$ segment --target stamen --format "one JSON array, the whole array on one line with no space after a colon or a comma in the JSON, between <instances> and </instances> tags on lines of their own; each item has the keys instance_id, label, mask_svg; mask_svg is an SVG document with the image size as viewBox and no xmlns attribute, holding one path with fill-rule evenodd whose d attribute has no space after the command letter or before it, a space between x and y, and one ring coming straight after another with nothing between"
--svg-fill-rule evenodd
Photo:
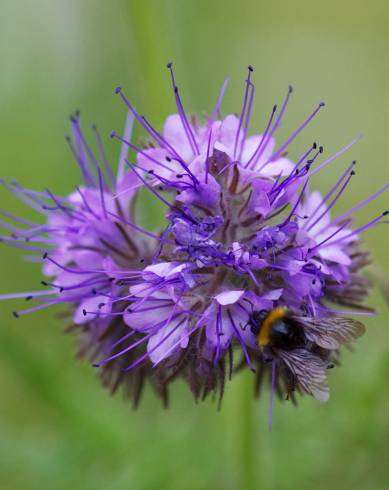
<instances>
[{"instance_id":1,"label":"stamen","mask_svg":"<svg viewBox=\"0 0 389 490\"><path fill-rule=\"evenodd\" d=\"M343 148L337 152L313 170L308 173L306 177L310 177L314 175L324 168L326 166L331 163L347 151L358 142L361 138L361 136L359 136L356 138Z\"/></svg>"},{"instance_id":2,"label":"stamen","mask_svg":"<svg viewBox=\"0 0 389 490\"><path fill-rule=\"evenodd\" d=\"M43 259L46 259L54 264L61 269L67 272L69 272L73 274L81 274L79 275L106 272L102 270L79 270L73 269L69 267L64 266L59 263L52 258L46 253L43 255Z\"/></svg>"},{"instance_id":3,"label":"stamen","mask_svg":"<svg viewBox=\"0 0 389 490\"><path fill-rule=\"evenodd\" d=\"M255 373L255 369L252 364L244 341L233 319L230 309L227 309L227 311L230 321L232 327L240 343L247 363L250 370Z\"/></svg>"},{"instance_id":4,"label":"stamen","mask_svg":"<svg viewBox=\"0 0 389 490\"><path fill-rule=\"evenodd\" d=\"M105 149L103 144L101 136L95 124L93 124L92 127L93 132L94 132L101 160L102 160L107 175L110 180L111 185L114 186L115 184L115 178L112 172L112 170L107 158L106 155Z\"/></svg>"},{"instance_id":5,"label":"stamen","mask_svg":"<svg viewBox=\"0 0 389 490\"><path fill-rule=\"evenodd\" d=\"M136 366L143 362L149 355L161 346L181 325L185 322L186 318L184 318L172 329L162 338L162 340L151 349L135 361L125 368L124 367L123 372L127 372L134 368ZM167 324L171 322L169 317ZM180 314L179 314L174 317L172 318L177 318Z\"/></svg>"},{"instance_id":6,"label":"stamen","mask_svg":"<svg viewBox=\"0 0 389 490\"><path fill-rule=\"evenodd\" d=\"M152 194L153 194L170 209L174 209L172 205L167 201L157 192L155 190L152 186L150 186L147 182L140 174L135 168L135 165L127 161L127 163L131 169L143 183L148 189Z\"/></svg>"},{"instance_id":7,"label":"stamen","mask_svg":"<svg viewBox=\"0 0 389 490\"><path fill-rule=\"evenodd\" d=\"M212 125L218 114L224 95L226 89L229 81L229 79L225 79L219 93L215 106L209 119L207 127L207 131L209 131Z\"/></svg>"},{"instance_id":8,"label":"stamen","mask_svg":"<svg viewBox=\"0 0 389 490\"><path fill-rule=\"evenodd\" d=\"M357 211L362 208L366 205L374 200L387 190L389 189L389 182L375 193L360 203L344 213L337 217L331 224L331 226L336 224L342 221L349 216L353 214Z\"/></svg>"},{"instance_id":9,"label":"stamen","mask_svg":"<svg viewBox=\"0 0 389 490\"><path fill-rule=\"evenodd\" d=\"M198 331L199 326L197 324L183 336L166 351L163 356L161 356L155 363L154 361L153 368L154 368L162 361L167 358L169 354L185 340L191 336L197 329Z\"/></svg>"},{"instance_id":10,"label":"stamen","mask_svg":"<svg viewBox=\"0 0 389 490\"><path fill-rule=\"evenodd\" d=\"M351 221L350 219L343 223L341 227L339 228L329 236L321 242L314 247L308 249L308 253L310 256L313 251L318 249L332 238L339 233L351 223Z\"/></svg>"},{"instance_id":11,"label":"stamen","mask_svg":"<svg viewBox=\"0 0 389 490\"><path fill-rule=\"evenodd\" d=\"M282 120L288 104L291 95L293 91L293 87L289 85L287 94L282 105L281 110L275 122L273 127L269 133L263 141L263 146L261 141L261 146L257 149L256 153L259 152L256 156L256 161L259 161L265 150L269 142L275 133L278 129ZM275 111L277 106L274 106L273 110ZM272 114L271 121L273 118L274 114ZM260 172L263 167L258 170Z\"/></svg>"},{"instance_id":12,"label":"stamen","mask_svg":"<svg viewBox=\"0 0 389 490\"><path fill-rule=\"evenodd\" d=\"M210 128L209 133L207 148L207 151L205 165L205 184L209 183L208 182L209 166L210 147L212 135L212 128Z\"/></svg>"},{"instance_id":13,"label":"stamen","mask_svg":"<svg viewBox=\"0 0 389 490\"><path fill-rule=\"evenodd\" d=\"M113 130L110 134L110 138L115 138L122 142L122 143L135 151L159 166L169 171L173 170L168 166L159 161L152 157L145 151L141 150L140 148L133 144L128 141L127 139L123 138L114 131Z\"/></svg>"},{"instance_id":14,"label":"stamen","mask_svg":"<svg viewBox=\"0 0 389 490\"><path fill-rule=\"evenodd\" d=\"M33 291L17 293L3 294L0 295L0 300L20 299L21 298L29 299L33 299L33 297L40 296L46 296L49 294L56 294L57 292L56 290L48 291L49 290L45 290L43 291Z\"/></svg>"},{"instance_id":15,"label":"stamen","mask_svg":"<svg viewBox=\"0 0 389 490\"><path fill-rule=\"evenodd\" d=\"M118 165L117 177L117 181L120 182L124 176L124 172L126 164L126 160L128 157L128 149L125 145L132 147L128 142L130 142L133 129L134 122L135 116L130 110L127 114L124 130L122 143L126 142L126 143L121 146Z\"/></svg>"},{"instance_id":16,"label":"stamen","mask_svg":"<svg viewBox=\"0 0 389 490\"><path fill-rule=\"evenodd\" d=\"M307 231L311 230L314 226L318 224L320 221L332 208L335 205L339 198L343 193L350 181L355 174L355 172L351 171L348 177L343 185L330 204L319 216L307 229Z\"/></svg>"},{"instance_id":17,"label":"stamen","mask_svg":"<svg viewBox=\"0 0 389 490\"><path fill-rule=\"evenodd\" d=\"M246 82L246 87L245 89L243 105L240 116L238 126L235 137L234 150L233 155L235 160L236 156L236 152L237 150L240 133L243 122L244 117L246 112L246 108L248 100L250 88L251 86L253 87L251 83L251 74L253 70L253 69L250 64L248 67L248 76Z\"/></svg>"},{"instance_id":18,"label":"stamen","mask_svg":"<svg viewBox=\"0 0 389 490\"><path fill-rule=\"evenodd\" d=\"M251 157L248 161L244 166L244 168L248 168L253 161L252 170L255 166L256 162L258 161L257 154L260 152L262 145L267 137L269 131L275 114L277 109L277 105L274 105L270 116L264 132L256 149Z\"/></svg>"},{"instance_id":19,"label":"stamen","mask_svg":"<svg viewBox=\"0 0 389 490\"><path fill-rule=\"evenodd\" d=\"M4 243L2 244L11 246L14 248L18 248L20 249L33 251L39 253L39 252L43 252L47 249L45 248L40 247L24 244L26 243L18 243L19 240L24 240L21 238L0 236L0 243Z\"/></svg>"},{"instance_id":20,"label":"stamen","mask_svg":"<svg viewBox=\"0 0 389 490\"><path fill-rule=\"evenodd\" d=\"M213 362L215 366L216 365L219 359L221 347L220 342L220 336L223 335L222 322L221 310L221 306L219 304L216 320L216 328L217 344Z\"/></svg>"},{"instance_id":21,"label":"stamen","mask_svg":"<svg viewBox=\"0 0 389 490\"><path fill-rule=\"evenodd\" d=\"M78 139L79 146L80 152L82 148L84 148L88 157L90 162L93 166L97 172L101 171L100 166L94 154L85 138L80 126L79 117L72 117L71 120L73 129L74 129Z\"/></svg>"},{"instance_id":22,"label":"stamen","mask_svg":"<svg viewBox=\"0 0 389 490\"><path fill-rule=\"evenodd\" d=\"M387 216L389 213L389 211L384 211L383 213L366 224L354 230L347 235L333 242L329 242L324 246L329 246L334 245L350 238L356 235L368 230L381 221L383 217Z\"/></svg>"},{"instance_id":23,"label":"stamen","mask_svg":"<svg viewBox=\"0 0 389 490\"><path fill-rule=\"evenodd\" d=\"M121 87L116 87L115 93L120 95L120 96L128 108L135 118L150 136L156 141L158 145L164 148L177 158L178 160L182 161L182 159L175 149L164 139L162 135L157 132L150 124L144 116L140 116L136 111L122 91Z\"/></svg>"},{"instance_id":24,"label":"stamen","mask_svg":"<svg viewBox=\"0 0 389 490\"><path fill-rule=\"evenodd\" d=\"M292 209L290 213L283 223L279 226L281 227L285 226L290 220L293 216L296 210L302 199L308 184L309 180L310 179L306 179L302 190Z\"/></svg>"},{"instance_id":25,"label":"stamen","mask_svg":"<svg viewBox=\"0 0 389 490\"><path fill-rule=\"evenodd\" d=\"M53 301L42 304L26 309L12 312L13 316L16 318L18 318L27 314L44 309L56 305L58 302L58 300L53 300Z\"/></svg>"},{"instance_id":26,"label":"stamen","mask_svg":"<svg viewBox=\"0 0 389 490\"><path fill-rule=\"evenodd\" d=\"M251 110L253 106L255 87L253 83L249 82L248 78L248 83L251 90L250 89L250 94L247 109L244 126L243 131L243 135L242 140L240 144L240 147L238 159L240 162L242 159L242 155L246 141L248 128L250 122ZM250 68L252 67L249 67L249 79L250 77Z\"/></svg>"},{"instance_id":27,"label":"stamen","mask_svg":"<svg viewBox=\"0 0 389 490\"><path fill-rule=\"evenodd\" d=\"M267 163L269 163L276 160L286 149L290 144L297 136L309 123L325 105L325 103L324 102L320 102L316 109L312 112L300 126L285 142L269 159Z\"/></svg>"},{"instance_id":28,"label":"stamen","mask_svg":"<svg viewBox=\"0 0 389 490\"><path fill-rule=\"evenodd\" d=\"M356 162L357 161L353 161L347 168L335 185L326 195L322 200L318 207L315 209L306 222L303 227L305 229L313 218L324 204L327 202L336 191L346 177L350 172L353 167L355 166Z\"/></svg>"},{"instance_id":29,"label":"stamen","mask_svg":"<svg viewBox=\"0 0 389 490\"><path fill-rule=\"evenodd\" d=\"M76 188L76 189L80 196L88 212L89 212L98 220L102 219L92 210L92 209L89 205L85 196L81 190L77 185Z\"/></svg>"},{"instance_id":30,"label":"stamen","mask_svg":"<svg viewBox=\"0 0 389 490\"><path fill-rule=\"evenodd\" d=\"M283 189L292 184L296 180L306 176L308 171L310 167L318 156L320 154L323 152L323 148L321 145L312 159L306 161L305 165L299 172L299 167L306 159L313 150L317 148L316 142L312 146L305 154L304 153L293 169L290 173L280 185L278 185L282 175L282 171L278 176L270 192L270 195L276 193L274 197L272 198L271 203L273 205ZM266 162L261 168L262 168L268 164ZM304 169L307 171L304 173Z\"/></svg>"},{"instance_id":31,"label":"stamen","mask_svg":"<svg viewBox=\"0 0 389 490\"><path fill-rule=\"evenodd\" d=\"M102 209L104 218L107 219L107 213L104 195L104 185L102 172L100 168L98 168L98 179L99 183L100 199Z\"/></svg>"},{"instance_id":32,"label":"stamen","mask_svg":"<svg viewBox=\"0 0 389 490\"><path fill-rule=\"evenodd\" d=\"M56 205L56 207L52 208L46 205L44 205L44 209L51 210L57 210L57 209L61 211L71 219L75 219L79 221L84 222L86 221L82 214L71 208L65 206L61 204L57 198L52 193L49 189L46 189L46 192Z\"/></svg>"},{"instance_id":33,"label":"stamen","mask_svg":"<svg viewBox=\"0 0 389 490\"><path fill-rule=\"evenodd\" d=\"M4 180L0 179L0 183L8 190L14 194L19 200L25 204L38 212L47 216L48 213L46 211L43 207L45 202L39 201L38 202L33 197L27 194L25 189L15 182L13 182L10 184L6 183Z\"/></svg>"},{"instance_id":34,"label":"stamen","mask_svg":"<svg viewBox=\"0 0 389 490\"><path fill-rule=\"evenodd\" d=\"M189 143L192 149L194 155L199 155L200 153L196 140L191 127L187 119L186 114L184 109L179 95L179 91L175 81L172 63L168 63L167 67L170 72L172 85L176 102L177 107L181 121Z\"/></svg>"},{"instance_id":35,"label":"stamen","mask_svg":"<svg viewBox=\"0 0 389 490\"><path fill-rule=\"evenodd\" d=\"M79 137L77 132L75 128L73 120L71 118L71 127L75 144L77 145L77 150L69 136L65 137L67 143L81 171L85 184L90 187L94 187L95 182L94 181L94 177L89 168L85 159L85 155L84 155Z\"/></svg>"},{"instance_id":36,"label":"stamen","mask_svg":"<svg viewBox=\"0 0 389 490\"><path fill-rule=\"evenodd\" d=\"M6 211L2 210L0 210L0 215L2 215L18 223L25 225L35 227L33 226L37 226L37 223L17 216L10 213Z\"/></svg>"},{"instance_id":37,"label":"stamen","mask_svg":"<svg viewBox=\"0 0 389 490\"><path fill-rule=\"evenodd\" d=\"M109 362L127 353L146 341L152 336L154 332L146 335L134 343L124 349L113 355L103 360L93 364L93 367L100 367Z\"/></svg>"},{"instance_id":38,"label":"stamen","mask_svg":"<svg viewBox=\"0 0 389 490\"><path fill-rule=\"evenodd\" d=\"M146 235L150 237L159 241L162 241L169 244L175 245L176 244L172 241L168 240L162 240L159 236L147 231L131 222L107 210L107 214L110 215L119 220L125 224Z\"/></svg>"}]
</instances>

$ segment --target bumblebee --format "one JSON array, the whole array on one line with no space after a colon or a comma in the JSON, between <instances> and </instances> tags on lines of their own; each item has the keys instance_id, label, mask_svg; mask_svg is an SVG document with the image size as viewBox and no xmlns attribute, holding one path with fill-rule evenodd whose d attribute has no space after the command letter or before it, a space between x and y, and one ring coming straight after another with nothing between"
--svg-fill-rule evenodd
<instances>
[{"instance_id":1,"label":"bumblebee","mask_svg":"<svg viewBox=\"0 0 389 490\"><path fill-rule=\"evenodd\" d=\"M288 398L292 397L295 390L309 394L321 401L326 401L329 397L329 392L326 373L327 369L334 366L332 360L342 345L349 344L362 335L365 329L363 324L353 319L335 316L324 318L309 317L293 315L287 307L277 307L271 310L252 311L247 323L256 339L261 352L258 359L261 362L266 364L271 361L278 366L276 383L283 381Z\"/></svg>"},{"instance_id":2,"label":"bumblebee","mask_svg":"<svg viewBox=\"0 0 389 490\"><path fill-rule=\"evenodd\" d=\"M300 347L304 345L304 337L302 327L293 317L285 307L278 307L268 311L264 310L258 311L253 311L250 317L249 322L251 332L256 336L259 347L272 347L285 350L291 350Z\"/></svg>"}]
</instances>

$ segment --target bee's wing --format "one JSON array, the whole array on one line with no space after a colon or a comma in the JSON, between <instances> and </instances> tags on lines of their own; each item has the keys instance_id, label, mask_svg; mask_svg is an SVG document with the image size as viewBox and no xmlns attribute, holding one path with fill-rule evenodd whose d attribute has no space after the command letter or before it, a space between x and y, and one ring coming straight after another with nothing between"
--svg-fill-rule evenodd
<instances>
[{"instance_id":1,"label":"bee's wing","mask_svg":"<svg viewBox=\"0 0 389 490\"><path fill-rule=\"evenodd\" d=\"M295 377L297 386L304 392L311 395L316 399L323 402L329 400L329 388L327 382L326 369L328 363L319 357L304 349L296 349L291 351L277 350L277 354L294 376Z\"/></svg>"},{"instance_id":2,"label":"bee's wing","mask_svg":"<svg viewBox=\"0 0 389 490\"><path fill-rule=\"evenodd\" d=\"M294 319L302 326L306 338L323 348L331 350L336 350L343 344L349 343L355 340L365 332L365 326L360 322L350 318L341 317L327 318L314 318L298 317Z\"/></svg>"}]
</instances>

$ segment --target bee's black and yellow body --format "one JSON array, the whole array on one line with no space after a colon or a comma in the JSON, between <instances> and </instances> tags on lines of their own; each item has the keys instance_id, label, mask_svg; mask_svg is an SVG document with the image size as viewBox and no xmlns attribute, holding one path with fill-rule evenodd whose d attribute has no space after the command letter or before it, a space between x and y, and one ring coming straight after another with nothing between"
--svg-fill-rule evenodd
<instances>
[{"instance_id":1,"label":"bee's black and yellow body","mask_svg":"<svg viewBox=\"0 0 389 490\"><path fill-rule=\"evenodd\" d=\"M273 347L286 350L294 349L303 343L303 337L301 327L298 323L294 321L287 308L283 307L278 307L269 311L253 312L250 320L251 330L257 338L258 345L263 348L268 347Z\"/></svg>"},{"instance_id":2,"label":"bee's black and yellow body","mask_svg":"<svg viewBox=\"0 0 389 490\"><path fill-rule=\"evenodd\" d=\"M326 373L327 369L334 367L337 358L336 352L342 344L351 343L364 333L364 325L358 321L342 317L312 317L295 315L288 308L280 306L269 310L253 310L249 316L247 324L255 338L258 349L257 357L259 361L265 364L272 362L272 380L274 374L282 379L286 389L286 397L295 401L294 393L296 389L309 394L321 401L327 401L329 397L329 392Z\"/></svg>"}]
</instances>

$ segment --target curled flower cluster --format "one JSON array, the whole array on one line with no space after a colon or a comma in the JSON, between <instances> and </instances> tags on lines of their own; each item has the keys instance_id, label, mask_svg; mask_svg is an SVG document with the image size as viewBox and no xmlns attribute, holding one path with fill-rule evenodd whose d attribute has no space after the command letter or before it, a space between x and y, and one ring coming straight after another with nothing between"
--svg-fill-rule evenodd
<instances>
[{"instance_id":1,"label":"curled flower cluster","mask_svg":"<svg viewBox=\"0 0 389 490\"><path fill-rule=\"evenodd\" d=\"M360 234L384 221L385 212L359 228L351 227L354 213L387 189L388 185L343 214L333 217L331 212L353 178L355 162L351 162L324 196L310 189L311 177L345 153L355 141L330 157L323 159L323 148L314 143L294 162L288 157L289 146L325 104L320 103L287 140L277 147L274 136L281 124L292 92L290 87L280 110L274 105L263 133L248 136L254 93L251 66L248 71L241 114L221 118L219 114L226 82L210 115L201 120L185 113L172 68L168 64L178 113L167 117L162 134L136 111L119 87L116 91L130 111L123 136L114 132L110 135L122 143L118 173L114 177L106 159L100 136L94 127L98 152L94 153L85 138L77 115L71 119L72 137L69 142L85 182L65 199L49 191L36 192L12 183L7 187L46 218L42 225L2 212L11 222L2 223L12 234L1 239L6 243L43 254L46 290L1 296L5 298L24 297L36 306L13 313L16 317L52 305L67 304L72 312L72 329L79 333L80 343L79 356L91 358L100 371L103 382L114 392L121 384L137 406L146 379L151 383L164 402L168 402L168 386L178 377L185 379L197 400L216 392L222 398L225 382L237 370L247 367L254 372L257 394L265 379L270 381L272 392L295 401L297 392L309 394L320 400L328 400L327 369L336 365L340 347L353 341L363 333L363 324L347 316L371 314L364 302L369 290L369 281L359 271L370 262L368 253L360 249ZM142 228L137 218L140 204L139 192L145 188L165 208L165 225L157 233ZM133 121L139 123L148 134L148 141L140 147L130 140ZM128 159L129 149L136 154L135 162ZM342 311L336 310L334 304L342 305Z\"/></svg>"}]
</instances>

